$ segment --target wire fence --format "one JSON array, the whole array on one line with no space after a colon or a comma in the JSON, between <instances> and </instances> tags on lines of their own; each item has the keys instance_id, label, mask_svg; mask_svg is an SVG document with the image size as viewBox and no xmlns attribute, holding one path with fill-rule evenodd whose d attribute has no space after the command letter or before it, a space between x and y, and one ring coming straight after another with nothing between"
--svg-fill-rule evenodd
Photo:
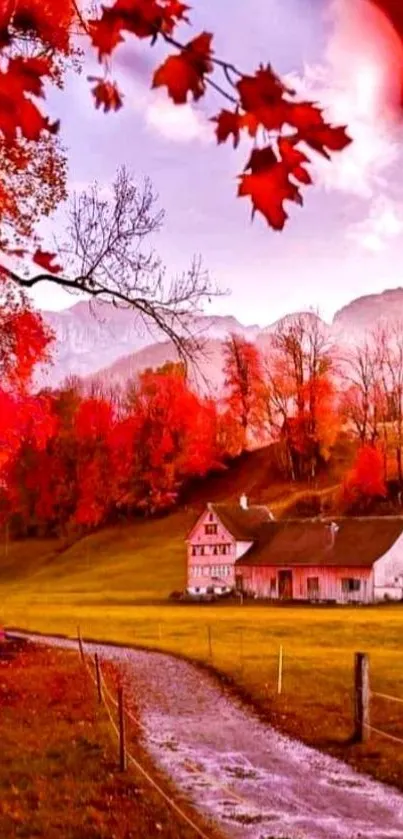
<instances>
[{"instance_id":1,"label":"wire fence","mask_svg":"<svg viewBox=\"0 0 403 839\"><path fill-rule=\"evenodd\" d=\"M365 727L368 732L372 732L387 739L392 742L403 745L403 738L385 731L374 726L370 722L366 722ZM369 701L373 698L379 698L388 702L394 702L399 704L403 704L403 698L375 691L369 690Z\"/></svg>"},{"instance_id":2,"label":"wire fence","mask_svg":"<svg viewBox=\"0 0 403 839\"><path fill-rule=\"evenodd\" d=\"M123 703L123 687L119 687L118 700L114 697L105 679L97 653L94 657L95 675L91 669L81 636L78 629L78 642L80 655L90 679L97 688L99 699L105 709L112 729L118 742L120 754L124 753L125 763L129 762L145 779L179 817L188 824L201 839L211 839L184 811L172 797L163 790L161 786L127 748L126 743L125 730L121 723L122 717L128 719L141 731L146 732L146 728L139 718L132 713ZM241 796L215 778L200 770L199 766L187 760L187 766L193 773L223 792L236 803L246 805L251 810L257 810L256 805L252 802ZM114 710L118 715L118 723L114 718Z\"/></svg>"}]
</instances>

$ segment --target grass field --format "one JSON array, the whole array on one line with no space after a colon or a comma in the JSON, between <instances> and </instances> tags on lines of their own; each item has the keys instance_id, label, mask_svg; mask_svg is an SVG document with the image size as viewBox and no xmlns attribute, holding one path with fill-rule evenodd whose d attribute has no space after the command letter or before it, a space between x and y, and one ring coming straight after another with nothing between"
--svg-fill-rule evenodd
<instances>
[{"instance_id":1,"label":"grass field","mask_svg":"<svg viewBox=\"0 0 403 839\"><path fill-rule=\"evenodd\" d=\"M4 658L5 648L0 646L0 729L1 745L0 778L0 835L9 839L40 837L74 839L151 839L161 835L170 839L194 839L195 833L165 802L149 785L136 770L119 773L117 745L104 708L98 705L93 687L77 655L71 652L51 650L30 646L14 651L13 658ZM131 752L162 786L176 797L166 780L160 777L136 741L136 735L127 730L127 742ZM199 818L185 806L185 812L203 828ZM208 835L214 835L208 826Z\"/></svg>"}]
</instances>

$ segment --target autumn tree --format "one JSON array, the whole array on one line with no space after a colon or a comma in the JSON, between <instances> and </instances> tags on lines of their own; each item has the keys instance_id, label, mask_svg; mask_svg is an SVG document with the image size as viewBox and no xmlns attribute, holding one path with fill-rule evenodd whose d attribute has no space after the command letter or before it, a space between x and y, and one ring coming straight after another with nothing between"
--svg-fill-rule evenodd
<instances>
[{"instance_id":1,"label":"autumn tree","mask_svg":"<svg viewBox=\"0 0 403 839\"><path fill-rule=\"evenodd\" d=\"M258 348L252 343L239 334L231 333L224 343L224 368L226 396L225 400L228 408L233 414L236 421L240 424L243 439L242 448L246 447L253 438L257 439L262 432L264 412L262 363Z\"/></svg>"},{"instance_id":2,"label":"autumn tree","mask_svg":"<svg viewBox=\"0 0 403 839\"><path fill-rule=\"evenodd\" d=\"M381 324L374 334L374 343L376 350L377 369L381 391L383 438L385 453L385 469L386 471L387 453L389 446L394 452L394 458L396 465L397 478L401 488L403 484L403 471L402 460L403 438L403 322L397 319L386 328Z\"/></svg>"},{"instance_id":3,"label":"autumn tree","mask_svg":"<svg viewBox=\"0 0 403 839\"><path fill-rule=\"evenodd\" d=\"M115 427L114 456L114 470L118 486L116 494L120 506L130 512L134 509L142 509L147 512L170 507L177 499L183 485L189 478L203 475L217 463L216 429L216 414L214 402L200 398L189 389L185 376L178 369L162 372L150 372L142 374L135 385L131 385L127 408L127 416Z\"/></svg>"},{"instance_id":4,"label":"autumn tree","mask_svg":"<svg viewBox=\"0 0 403 839\"><path fill-rule=\"evenodd\" d=\"M361 447L367 444L374 445L379 437L383 408L382 386L381 381L379 348L373 340L373 336L369 336L362 342L350 347L343 360L343 385L342 410L348 426L359 440Z\"/></svg>"},{"instance_id":5,"label":"autumn tree","mask_svg":"<svg viewBox=\"0 0 403 839\"><path fill-rule=\"evenodd\" d=\"M320 460L327 457L338 431L338 408L333 378L335 370L335 355L324 325L313 312L294 316L280 321L270 340L264 363L265 381L266 414L274 439L280 438L285 448L288 471L294 480L306 474L314 477Z\"/></svg>"},{"instance_id":6,"label":"autumn tree","mask_svg":"<svg viewBox=\"0 0 403 839\"><path fill-rule=\"evenodd\" d=\"M31 383L33 373L36 365L48 362L51 356L51 347L54 336L39 314L34 312L24 294L9 281L0 279L0 385L2 389L22 391L27 389Z\"/></svg>"},{"instance_id":7,"label":"autumn tree","mask_svg":"<svg viewBox=\"0 0 403 839\"><path fill-rule=\"evenodd\" d=\"M386 497L385 473L382 453L378 447L365 444L359 448L353 467L347 475L343 487L343 497L349 511L353 513L367 512L374 500Z\"/></svg>"}]
</instances>

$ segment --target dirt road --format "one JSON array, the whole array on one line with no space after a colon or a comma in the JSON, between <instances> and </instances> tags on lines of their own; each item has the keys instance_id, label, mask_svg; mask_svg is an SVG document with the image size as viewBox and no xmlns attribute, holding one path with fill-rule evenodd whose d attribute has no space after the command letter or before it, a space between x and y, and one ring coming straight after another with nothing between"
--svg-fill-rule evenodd
<instances>
[{"instance_id":1,"label":"dirt road","mask_svg":"<svg viewBox=\"0 0 403 839\"><path fill-rule=\"evenodd\" d=\"M90 645L86 645L86 650L112 660L120 668L129 703L131 696L136 703L144 729L144 742L154 759L174 780L177 788L184 794L231 839L403 839L403 794L358 774L342 763L282 736L259 720L251 711L227 693L215 678L191 665L164 654ZM50 638L47 643L77 647L76 643Z\"/></svg>"}]
</instances>

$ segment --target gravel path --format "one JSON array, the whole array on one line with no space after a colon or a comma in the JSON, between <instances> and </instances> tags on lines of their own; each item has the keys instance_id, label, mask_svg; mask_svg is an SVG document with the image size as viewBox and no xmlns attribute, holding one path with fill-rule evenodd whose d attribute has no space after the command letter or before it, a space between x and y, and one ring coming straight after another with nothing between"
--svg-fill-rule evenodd
<instances>
[{"instance_id":1,"label":"gravel path","mask_svg":"<svg viewBox=\"0 0 403 839\"><path fill-rule=\"evenodd\" d=\"M86 649L112 661L120 668L128 699L132 695L144 726L144 743L152 757L173 779L178 788L231 839L403 839L403 796L396 791L359 774L339 761L282 736L260 720L247 708L227 693L217 680L188 663L160 653L87 645ZM30 636L37 641L77 648L76 642Z\"/></svg>"}]
</instances>

